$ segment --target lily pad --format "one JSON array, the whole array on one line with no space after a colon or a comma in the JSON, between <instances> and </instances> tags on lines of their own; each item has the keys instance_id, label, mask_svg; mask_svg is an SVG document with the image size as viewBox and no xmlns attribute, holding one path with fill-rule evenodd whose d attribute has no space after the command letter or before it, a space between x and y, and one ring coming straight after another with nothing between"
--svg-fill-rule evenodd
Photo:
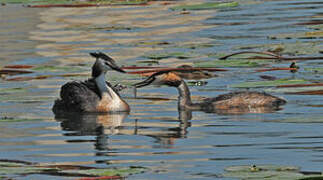
<instances>
[{"instance_id":1,"label":"lily pad","mask_svg":"<svg viewBox=\"0 0 323 180\"><path fill-rule=\"evenodd\" d=\"M160 53L155 53L144 55L145 58L153 59L157 60L169 58L187 59L189 58L196 57L197 55L192 53L180 52L162 52Z\"/></svg>"},{"instance_id":2,"label":"lily pad","mask_svg":"<svg viewBox=\"0 0 323 180\"><path fill-rule=\"evenodd\" d=\"M123 167L117 168L119 167L109 168L96 168L83 166L63 165L47 165L49 164L43 165L39 164L13 160L0 160L0 175L22 175L26 176L30 174L47 174L61 176L62 173L65 176L74 176L76 175L82 177L82 176L89 177L95 177L116 176L123 177L131 175L145 172L148 168L131 166L132 167Z\"/></svg>"},{"instance_id":3,"label":"lily pad","mask_svg":"<svg viewBox=\"0 0 323 180\"><path fill-rule=\"evenodd\" d=\"M28 165L24 163L14 162L9 161L5 161L0 163L0 174L3 175L23 174L25 174L40 173L47 170L51 170L52 168L43 167L39 167L32 165Z\"/></svg>"},{"instance_id":4,"label":"lily pad","mask_svg":"<svg viewBox=\"0 0 323 180\"><path fill-rule=\"evenodd\" d=\"M257 67L265 65L263 64L268 64L268 61L260 60L249 60L233 59L235 60L232 59L228 60L217 60L201 62L194 62L194 65L197 67Z\"/></svg>"},{"instance_id":5,"label":"lily pad","mask_svg":"<svg viewBox=\"0 0 323 180\"><path fill-rule=\"evenodd\" d=\"M18 87L20 88L0 88L0 94L7 94L22 93L27 91L27 89L26 88L22 88Z\"/></svg>"},{"instance_id":6,"label":"lily pad","mask_svg":"<svg viewBox=\"0 0 323 180\"><path fill-rule=\"evenodd\" d=\"M77 71L81 71L82 69L77 67L65 66L55 66L49 65L45 65L43 66L39 66L32 68L32 70L37 71L53 72L66 72Z\"/></svg>"},{"instance_id":7,"label":"lily pad","mask_svg":"<svg viewBox=\"0 0 323 180\"><path fill-rule=\"evenodd\" d=\"M310 72L314 73L323 74L323 67L316 67L314 68L304 68L304 70Z\"/></svg>"},{"instance_id":8,"label":"lily pad","mask_svg":"<svg viewBox=\"0 0 323 180\"><path fill-rule=\"evenodd\" d=\"M301 87L285 88L270 88L265 90L268 92L284 93L297 94L307 94L305 93L311 94L311 91L314 96L316 91L318 95L320 93L318 92L323 92L323 86L311 86L309 87Z\"/></svg>"},{"instance_id":9,"label":"lily pad","mask_svg":"<svg viewBox=\"0 0 323 180\"><path fill-rule=\"evenodd\" d=\"M318 177L323 178L323 176L321 175L316 175L319 173L306 173L306 175L301 172L300 171L298 167L291 166L287 166L263 165L256 165L258 166L253 165L253 166L244 165L242 166L235 166L229 167L225 169L226 172L222 175L225 177L232 177L242 179L268 179L272 180L277 179L291 180L314 177L316 178Z\"/></svg>"},{"instance_id":10,"label":"lily pad","mask_svg":"<svg viewBox=\"0 0 323 180\"><path fill-rule=\"evenodd\" d=\"M19 122L34 121L38 121L41 119L32 119L18 118L4 117L0 117L0 122ZM0 166L2 165L0 162Z\"/></svg>"},{"instance_id":11,"label":"lily pad","mask_svg":"<svg viewBox=\"0 0 323 180\"><path fill-rule=\"evenodd\" d=\"M141 167L126 167L122 168L115 168L97 169L78 170L66 170L62 171L62 172L70 174L81 174L85 175L102 176L121 176L123 177L128 176L132 174L136 174L141 173L146 171L148 169Z\"/></svg>"},{"instance_id":12,"label":"lily pad","mask_svg":"<svg viewBox=\"0 0 323 180\"><path fill-rule=\"evenodd\" d=\"M239 5L239 3L237 2L206 2L208 3L203 3L192 5L181 5L169 8L172 10L206 10L211 9L228 8L235 7Z\"/></svg>"},{"instance_id":13,"label":"lily pad","mask_svg":"<svg viewBox=\"0 0 323 180\"><path fill-rule=\"evenodd\" d=\"M265 81L261 81L249 82L245 82L237 84L231 85L231 87L236 88L251 88L266 87L270 87L282 85L299 84L309 83L308 82L308 81L301 79L277 79L279 80Z\"/></svg>"}]
</instances>

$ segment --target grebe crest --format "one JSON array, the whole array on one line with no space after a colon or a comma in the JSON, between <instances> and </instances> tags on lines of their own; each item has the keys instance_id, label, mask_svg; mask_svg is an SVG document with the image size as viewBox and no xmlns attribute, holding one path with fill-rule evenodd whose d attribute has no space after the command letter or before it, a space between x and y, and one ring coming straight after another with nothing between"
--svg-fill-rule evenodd
<instances>
[{"instance_id":1,"label":"grebe crest","mask_svg":"<svg viewBox=\"0 0 323 180\"><path fill-rule=\"evenodd\" d=\"M196 103L192 103L189 89L184 80L175 73L171 71L160 71L152 75L145 80L141 82L134 84L135 88L140 88L149 85L165 85L173 87L176 87L179 93L178 100L178 108L181 109L192 110L196 110L208 112L219 112L219 110L226 110L226 113L228 109L235 109L231 112L257 112L260 113L261 111L252 109L262 107L262 112L271 112L279 109L278 107L286 103L286 100L271 95L263 92L254 92L250 91L234 92L221 95L214 98L208 98L201 102Z\"/></svg>"},{"instance_id":2,"label":"grebe crest","mask_svg":"<svg viewBox=\"0 0 323 180\"><path fill-rule=\"evenodd\" d=\"M129 112L130 110L129 106L120 96L116 90L112 87L110 83L106 82L105 77L107 71L111 70L115 70L120 72L125 73L120 67L116 65L115 61L110 57L103 53L99 52L100 53L91 53L89 54L97 59L92 67L92 77L88 80L82 82L72 81L74 82L69 82L62 86L60 94L61 99L56 100L53 109L54 114L61 112L122 112L124 111Z\"/></svg>"}]
</instances>

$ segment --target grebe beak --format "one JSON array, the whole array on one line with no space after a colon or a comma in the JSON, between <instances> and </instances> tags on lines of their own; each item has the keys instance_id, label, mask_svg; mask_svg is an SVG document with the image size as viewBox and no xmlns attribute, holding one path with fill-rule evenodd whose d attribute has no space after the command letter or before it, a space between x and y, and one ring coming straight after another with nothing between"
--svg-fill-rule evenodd
<instances>
[{"instance_id":1,"label":"grebe beak","mask_svg":"<svg viewBox=\"0 0 323 180\"><path fill-rule=\"evenodd\" d=\"M98 59L100 58L100 59L104 60L104 64L108 66L112 69L122 73L126 73L126 71L125 71L118 66L112 58L105 54L101 52L96 53L95 51L94 53L90 53L90 55Z\"/></svg>"},{"instance_id":2,"label":"grebe beak","mask_svg":"<svg viewBox=\"0 0 323 180\"><path fill-rule=\"evenodd\" d=\"M115 64L113 63L109 63L105 62L105 64L114 70L115 70L122 73L126 73L126 71L125 71Z\"/></svg>"},{"instance_id":3,"label":"grebe beak","mask_svg":"<svg viewBox=\"0 0 323 180\"><path fill-rule=\"evenodd\" d=\"M155 78L154 76L150 76L150 77L143 81L132 85L133 86L136 88L140 88L151 84L154 82Z\"/></svg>"}]
</instances>

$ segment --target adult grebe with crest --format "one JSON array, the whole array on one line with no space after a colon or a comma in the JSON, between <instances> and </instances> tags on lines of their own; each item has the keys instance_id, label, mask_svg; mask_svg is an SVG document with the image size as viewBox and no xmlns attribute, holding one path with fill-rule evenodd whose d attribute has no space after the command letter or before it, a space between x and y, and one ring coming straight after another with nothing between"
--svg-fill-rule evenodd
<instances>
[{"instance_id":1,"label":"adult grebe with crest","mask_svg":"<svg viewBox=\"0 0 323 180\"><path fill-rule=\"evenodd\" d=\"M115 88L111 84L106 81L105 76L108 70L115 70L122 73L127 73L120 68L120 67L116 65L115 61L110 57L103 53L100 52L96 53L91 53L89 54L97 59L92 67L92 77L85 81L73 81L67 83L61 87L60 95L60 99L56 100L52 109L55 114L63 112L129 112L130 108L128 104L122 99Z\"/></svg>"}]
</instances>

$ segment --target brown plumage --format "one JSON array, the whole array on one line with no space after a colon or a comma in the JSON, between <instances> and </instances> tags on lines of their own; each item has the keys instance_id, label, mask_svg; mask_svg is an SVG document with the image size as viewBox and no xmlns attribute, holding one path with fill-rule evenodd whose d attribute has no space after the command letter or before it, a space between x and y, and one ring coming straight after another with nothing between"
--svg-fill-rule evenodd
<instances>
[{"instance_id":1,"label":"brown plumage","mask_svg":"<svg viewBox=\"0 0 323 180\"><path fill-rule=\"evenodd\" d=\"M208 98L201 102L196 103L192 103L189 89L185 82L177 75L175 73L168 71L163 72L159 72L154 74L145 80L134 85L135 87L139 88L150 84L165 85L171 86L177 88L179 93L178 102L178 108L181 109L192 110L196 110L208 112L224 112L227 110L235 110L231 112L253 112L252 108L256 108L263 107L262 110L275 110L279 109L279 106L285 104L286 100L271 95L263 92L251 92L247 91L227 93L227 94L220 95L214 98Z\"/></svg>"}]
</instances>

